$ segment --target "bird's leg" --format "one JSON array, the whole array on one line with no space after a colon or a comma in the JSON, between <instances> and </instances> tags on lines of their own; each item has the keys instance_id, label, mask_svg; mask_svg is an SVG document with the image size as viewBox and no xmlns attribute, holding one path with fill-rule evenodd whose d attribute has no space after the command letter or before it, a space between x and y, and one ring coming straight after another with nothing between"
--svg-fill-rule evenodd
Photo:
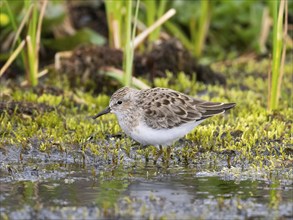
<instances>
[{"instance_id":1,"label":"bird's leg","mask_svg":"<svg viewBox=\"0 0 293 220\"><path fill-rule=\"evenodd\" d=\"M157 155L154 160L154 164L156 164L158 159L162 154L163 153L163 149L161 145L159 145L159 150L157 151Z\"/></svg>"}]
</instances>

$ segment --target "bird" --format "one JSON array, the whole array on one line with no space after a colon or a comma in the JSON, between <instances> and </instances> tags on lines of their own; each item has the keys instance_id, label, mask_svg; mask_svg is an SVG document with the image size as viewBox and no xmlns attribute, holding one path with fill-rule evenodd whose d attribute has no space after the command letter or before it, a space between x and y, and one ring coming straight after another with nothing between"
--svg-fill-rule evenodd
<instances>
[{"instance_id":1,"label":"bird","mask_svg":"<svg viewBox=\"0 0 293 220\"><path fill-rule=\"evenodd\" d=\"M116 115L119 124L123 131L134 140L144 146L152 145L162 150L162 146L170 146L176 141L190 132L201 123L208 118L215 115L221 114L234 107L237 103L232 103L212 102L193 97L171 89L158 87L154 88L140 90L128 87L123 87L114 92L110 99L109 106L91 118L95 119L103 115L110 113L114 113Z\"/></svg>"}]
</instances>

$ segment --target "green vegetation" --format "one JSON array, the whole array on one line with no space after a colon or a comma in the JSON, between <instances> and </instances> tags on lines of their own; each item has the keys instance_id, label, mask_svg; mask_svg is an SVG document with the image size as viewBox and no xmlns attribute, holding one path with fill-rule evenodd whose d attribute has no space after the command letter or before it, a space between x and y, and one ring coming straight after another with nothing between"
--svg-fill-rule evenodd
<instances>
[{"instance_id":1,"label":"green vegetation","mask_svg":"<svg viewBox=\"0 0 293 220\"><path fill-rule=\"evenodd\" d=\"M8 65L15 59L17 55L21 52L23 65L25 66L27 77L31 86L36 86L38 82L39 60L40 37L43 19L47 3L47 0L42 3L40 12L38 8L39 3L35 1L36 2L25 1L23 6L25 13L24 17L20 24L17 24L18 20L17 13L13 12L9 3L5 0L4 5L6 6L6 10L13 29L16 33L13 44L17 41L19 43L19 47L11 54L12 59L8 60ZM23 30L22 30L25 25L27 25L27 29L24 40L21 39L20 35ZM4 66L5 68L1 69L0 76L4 73L5 69L9 66ZM26 51L21 51L26 43ZM12 44L12 48L15 46Z\"/></svg>"},{"instance_id":2,"label":"green vegetation","mask_svg":"<svg viewBox=\"0 0 293 220\"><path fill-rule=\"evenodd\" d=\"M124 60L123 64L124 74L125 75L124 80L124 85L129 86L131 86L132 82L132 75L133 69L132 71L133 65L134 50L134 46L133 44L136 31L137 22L139 5L140 0L137 0L135 13L134 17L135 21L133 27L131 27L132 19L132 1L128 1L127 3L126 24L126 40L124 52Z\"/></svg>"},{"instance_id":3,"label":"green vegetation","mask_svg":"<svg viewBox=\"0 0 293 220\"><path fill-rule=\"evenodd\" d=\"M105 74L114 78L119 81L124 85L129 86L133 84L132 80L134 49L133 44L136 30L137 18L138 18L139 0L136 3L135 11L135 15L133 17L132 8L132 1L125 1L127 2L119 1L115 1L109 0L111 1L105 1L106 8L107 14L107 18L109 26L109 38L110 46L115 47L113 48L123 49L124 53L123 65L123 69L124 73L122 73L115 71L107 71ZM135 86L141 88L140 83L134 83ZM132 28L132 17L135 21ZM126 13L119 13L125 9Z\"/></svg>"},{"instance_id":4,"label":"green vegetation","mask_svg":"<svg viewBox=\"0 0 293 220\"><path fill-rule=\"evenodd\" d=\"M56 27L61 28L68 15L63 8L64 1L50 1L46 0L42 1L11 1L3 0L0 3L1 10L1 28L0 39L3 43L1 49L3 51L0 55L0 62L7 62L0 68L0 77L5 73L14 60L16 60L16 66L21 70L25 72L27 80L31 86L36 86L38 83L38 77L44 75L47 71L46 69L39 72L40 61L39 54L40 47L44 45L58 51L66 50L70 50L81 44L90 43L100 45L105 43L105 39L95 32L86 28L76 31L72 31L71 36L65 36L53 38L41 36L49 33L54 36ZM51 12L54 11L54 13L46 14L47 11ZM67 27L65 28L69 29L72 27ZM20 53L21 57L17 57Z\"/></svg>"},{"instance_id":5,"label":"green vegetation","mask_svg":"<svg viewBox=\"0 0 293 220\"><path fill-rule=\"evenodd\" d=\"M292 144L291 134L292 112L290 108L290 95L284 95L284 100L280 105L280 110L273 113L266 112L266 95L265 97L266 86L262 79L265 75L265 70L270 63L266 61L260 65L252 61L248 65L234 64L228 68L221 64L217 64L216 68L227 72L229 76L227 89L217 86L208 86L193 80L181 73L176 80L176 84L169 85L170 88L184 92L188 91L192 95L207 91L201 98L214 101L235 101L238 105L225 116L217 116L208 120L202 125L198 127L191 133L187 135L187 139L192 140L192 146L187 142L177 149L178 143L173 146L173 158L171 164L183 163L191 165L197 161L213 160L216 164L219 158L226 160L230 151L235 157L231 165L237 167L245 164L252 169L274 170L279 167L288 167L288 162L292 159L290 143ZM94 96L90 93L83 93L79 92L72 96L58 96L46 94L39 95L30 90L23 92L18 89L14 91L6 89L2 87L0 92L8 94L16 101L39 103L55 106L56 110L45 112L33 116L16 113L11 116L7 114L1 114L1 143L5 145L19 145L25 148L36 138L41 143L39 147L41 151L50 152L57 142L61 149L69 151L76 144L107 160L111 159L112 163L119 164L128 161L120 155L123 148L130 155L132 142L129 138L115 139L115 145L109 146L105 136L122 133L114 115L107 115L95 122L88 117L94 115L108 104L109 97L104 95ZM156 156L156 149L152 147L135 151L135 160L142 162L146 160L152 161ZM283 91L292 90L292 85L288 79L293 76L289 68L285 68ZM155 86L165 86L166 82L172 79L171 74L169 78L155 80ZM263 75L256 76L252 73L261 67L263 71ZM247 66L245 73L240 74L237 70ZM241 90L245 86L249 90ZM21 111L20 105L16 111ZM76 103L78 99L82 104ZM95 138L89 141L89 137Z\"/></svg>"},{"instance_id":6,"label":"green vegetation","mask_svg":"<svg viewBox=\"0 0 293 220\"><path fill-rule=\"evenodd\" d=\"M145 14L144 12L145 21L146 26L149 27L153 25L159 18L161 18L166 10L166 8L168 1L162 0L156 1L152 1L144 0L143 3L145 7ZM154 42L159 39L159 35L160 33L161 27L158 27L157 29L150 33L149 37L148 39L150 43ZM144 22L144 19L142 19L143 20ZM150 46L149 49L151 48Z\"/></svg>"},{"instance_id":7,"label":"green vegetation","mask_svg":"<svg viewBox=\"0 0 293 220\"><path fill-rule=\"evenodd\" d=\"M167 22L166 25L167 29L182 42L184 46L190 50L197 58L201 56L205 45L205 42L209 27L211 14L212 13L211 0L201 0L200 3L188 2L174 1L173 6L178 9L180 14L185 14L181 20L184 24L184 25L188 26L189 34L190 36L186 35L180 28L179 25L174 22ZM185 10L187 12L187 16L186 14Z\"/></svg>"},{"instance_id":8,"label":"green vegetation","mask_svg":"<svg viewBox=\"0 0 293 220\"><path fill-rule=\"evenodd\" d=\"M122 46L126 44L125 32L124 30L126 29L125 14L120 12L125 9L125 5L123 1L118 1L108 0L110 1L105 1L106 10L107 14L107 20L109 27L109 45L114 48L122 49L124 47Z\"/></svg>"},{"instance_id":9,"label":"green vegetation","mask_svg":"<svg viewBox=\"0 0 293 220\"><path fill-rule=\"evenodd\" d=\"M292 42L288 17L292 16L293 1L252 1L244 0L230 1L212 0L184 1L180 0L94 1L35 0L21 1L2 0L0 4L0 67L0 180L4 185L0 219L16 219L21 216L43 219L47 216L60 219L105 218L139 218L154 219L175 218L188 208L193 218L206 219L210 214L231 213L240 218L253 218L250 212L261 205L261 210L276 219L292 215L292 198L284 194L292 192L292 163L293 159L292 120ZM107 106L112 92L124 85L146 89L149 85L169 88L207 100L223 102L236 102L236 106L223 115L210 118L171 146L171 154L166 147L158 159L158 149L152 146L143 148L123 133L114 115L109 113L96 120L91 118ZM140 184L150 184L151 190L141 197L136 197ZM192 198L192 202L178 205L172 201L172 197ZM168 198L160 195L165 189L165 184L172 187ZM181 67L186 63L190 64L185 68ZM20 204L14 204L17 197ZM206 68L200 64L210 64ZM221 78L214 81L210 77ZM135 188L136 196L131 195Z\"/></svg>"},{"instance_id":10,"label":"green vegetation","mask_svg":"<svg viewBox=\"0 0 293 220\"><path fill-rule=\"evenodd\" d=\"M287 0L277 2L279 1L272 1L271 6L273 17L274 26L273 29L273 48L272 71L271 76L269 76L269 89L270 94L269 101L269 105L268 107L270 111L277 108L279 103L281 86L282 84L282 80L284 73L284 65L286 54L286 46L288 19L288 4Z\"/></svg>"},{"instance_id":11,"label":"green vegetation","mask_svg":"<svg viewBox=\"0 0 293 220\"><path fill-rule=\"evenodd\" d=\"M133 65L134 51L136 46L135 41L139 8L140 2L139 0L136 1L135 10L135 14L132 13L133 3L132 1L122 2L124 1L105 1L107 12L107 18L109 26L109 36L110 46L115 47L113 48L123 49L124 58L123 61L123 69L124 73L115 70L110 71L106 71L105 74L114 78L119 81L126 86L134 86L141 89L149 87L144 83L135 78L132 77L133 73ZM165 1L160 1L158 13L155 13L155 7L156 3L152 1L145 1L144 3L147 10L152 13L147 13L147 17L146 21L149 26L153 25L157 17L162 15L164 11L166 3ZM155 31L151 32L149 37L150 41L153 41L159 37L159 27ZM127 12L125 14L119 13L124 10Z\"/></svg>"}]
</instances>

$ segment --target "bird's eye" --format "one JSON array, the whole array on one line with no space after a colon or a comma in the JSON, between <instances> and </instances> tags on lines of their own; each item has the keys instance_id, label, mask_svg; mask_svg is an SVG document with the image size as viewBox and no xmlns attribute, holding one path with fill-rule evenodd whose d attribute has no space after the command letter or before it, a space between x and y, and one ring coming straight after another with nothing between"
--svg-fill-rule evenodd
<instances>
[{"instance_id":1,"label":"bird's eye","mask_svg":"<svg viewBox=\"0 0 293 220\"><path fill-rule=\"evenodd\" d=\"M118 105L122 104L122 102L120 99L118 102L117 100L117 104L120 104Z\"/></svg>"}]
</instances>

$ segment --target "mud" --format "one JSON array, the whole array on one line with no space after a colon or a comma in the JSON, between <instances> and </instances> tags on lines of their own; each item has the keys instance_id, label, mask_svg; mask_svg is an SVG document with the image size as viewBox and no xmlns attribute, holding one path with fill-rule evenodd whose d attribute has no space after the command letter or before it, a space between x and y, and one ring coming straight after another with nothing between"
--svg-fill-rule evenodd
<instances>
[{"instance_id":1,"label":"mud","mask_svg":"<svg viewBox=\"0 0 293 220\"><path fill-rule=\"evenodd\" d=\"M166 77L166 72L168 71L175 75L182 72L189 76L207 84L226 84L225 76L220 73L214 72L210 67L199 65L194 57L185 49L183 47L180 42L175 39L169 39L153 46L151 51L142 54L136 53L134 59L134 67L133 72L134 76L147 78L152 85L155 77ZM103 47L92 45L84 45L75 49L72 53L70 57L61 59L61 68L57 71L68 76L71 87L82 86L87 90L93 90L97 93L109 90L109 86L114 91L120 86L109 78L105 77L101 72L106 67L110 66L115 68L122 69L123 54L121 50L114 49L103 46ZM175 84L175 81L171 81L170 84Z\"/></svg>"},{"instance_id":2,"label":"mud","mask_svg":"<svg viewBox=\"0 0 293 220\"><path fill-rule=\"evenodd\" d=\"M37 103L18 101L0 101L0 115L5 113L12 114L16 114L35 115L39 115L40 113L49 112L54 110L54 108L46 104L41 103Z\"/></svg>"},{"instance_id":3,"label":"mud","mask_svg":"<svg viewBox=\"0 0 293 220\"><path fill-rule=\"evenodd\" d=\"M66 151L61 150L58 145L52 146L50 152L44 152L39 149L40 141L32 138L30 148L22 149L15 146L7 146L0 149L0 159L1 217L12 219L60 219L64 218L81 219L112 218L128 219L132 218L147 219L151 218L186 219L192 218L221 219L274 218L291 218L293 214L292 208L293 202L292 174L287 179L285 173L290 173L290 169L277 170L269 172L248 170L248 162L234 163L232 168L228 169L225 155L218 155L218 160L211 165L208 160L199 159L198 163L192 163L178 166L178 161L167 166L161 159L156 166L150 161L146 163L144 157L136 157L137 150L131 149L129 156L121 149L118 154L118 158L123 158L123 162L116 164L111 163L111 156L107 159L95 155L89 150L82 151L78 145L66 145ZM179 149L184 140L182 140L174 150Z\"/></svg>"}]
</instances>

